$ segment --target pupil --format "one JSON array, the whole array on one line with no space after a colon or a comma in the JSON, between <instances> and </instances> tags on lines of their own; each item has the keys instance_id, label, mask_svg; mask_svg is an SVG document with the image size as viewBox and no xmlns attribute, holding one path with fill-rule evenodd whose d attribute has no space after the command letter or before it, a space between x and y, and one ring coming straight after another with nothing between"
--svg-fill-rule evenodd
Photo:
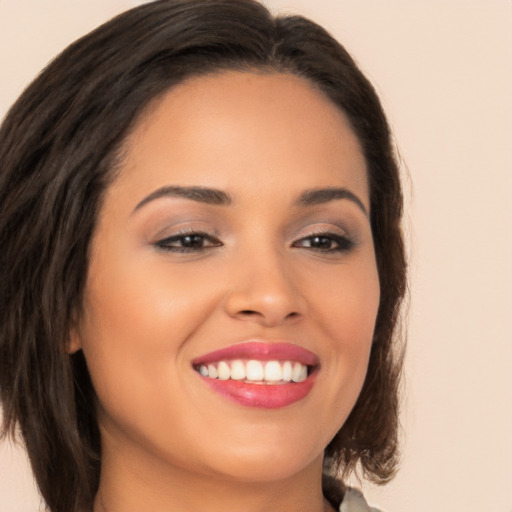
<instances>
[{"instance_id":1,"label":"pupil","mask_svg":"<svg viewBox=\"0 0 512 512\"><path fill-rule=\"evenodd\" d=\"M319 248L323 248L323 249L332 247L331 246L331 241L328 237L322 236L315 236L312 241L312 245L315 247Z\"/></svg>"},{"instance_id":2,"label":"pupil","mask_svg":"<svg viewBox=\"0 0 512 512\"><path fill-rule=\"evenodd\" d=\"M203 240L201 235L188 235L183 238L183 245L189 247L202 247L203 243Z\"/></svg>"}]
</instances>

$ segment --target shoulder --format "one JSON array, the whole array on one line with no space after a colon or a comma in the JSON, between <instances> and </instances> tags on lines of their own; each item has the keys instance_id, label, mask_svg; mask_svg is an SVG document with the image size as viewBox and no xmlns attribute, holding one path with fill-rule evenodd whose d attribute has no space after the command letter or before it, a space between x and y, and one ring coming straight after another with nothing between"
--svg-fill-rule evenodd
<instances>
[{"instance_id":1,"label":"shoulder","mask_svg":"<svg viewBox=\"0 0 512 512\"><path fill-rule=\"evenodd\" d=\"M369 506L366 501L364 497L360 491L356 489L348 487L345 492L341 505L338 512L381 512L380 510Z\"/></svg>"}]
</instances>

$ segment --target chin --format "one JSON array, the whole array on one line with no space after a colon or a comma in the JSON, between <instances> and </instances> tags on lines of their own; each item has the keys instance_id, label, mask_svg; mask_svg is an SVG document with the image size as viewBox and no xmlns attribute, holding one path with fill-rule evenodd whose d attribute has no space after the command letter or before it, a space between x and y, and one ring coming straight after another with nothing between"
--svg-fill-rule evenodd
<instances>
[{"instance_id":1,"label":"chin","mask_svg":"<svg viewBox=\"0 0 512 512\"><path fill-rule=\"evenodd\" d=\"M285 480L316 464L321 472L323 461L324 451L322 447L314 446L307 446L307 442L302 441L289 444L285 442L273 443L255 443L251 446L235 447L225 450L222 459L215 455L215 471L237 480L256 483ZM264 437L262 433L260 440Z\"/></svg>"}]
</instances>

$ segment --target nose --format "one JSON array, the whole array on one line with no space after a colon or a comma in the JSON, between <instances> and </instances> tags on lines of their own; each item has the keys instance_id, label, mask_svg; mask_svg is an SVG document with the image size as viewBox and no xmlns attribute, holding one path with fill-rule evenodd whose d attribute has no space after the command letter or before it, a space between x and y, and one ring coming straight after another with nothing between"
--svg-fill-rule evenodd
<instances>
[{"instance_id":1,"label":"nose","mask_svg":"<svg viewBox=\"0 0 512 512\"><path fill-rule=\"evenodd\" d=\"M249 258L245 258L236 265L237 269L231 268L230 277L230 289L226 299L225 306L228 315L241 320L253 322L265 327L271 327L297 321L305 314L306 302L299 290L297 281L293 271L289 264L287 266L285 259L276 254L268 254L262 255L260 251L258 255L254 254Z\"/></svg>"}]
</instances>

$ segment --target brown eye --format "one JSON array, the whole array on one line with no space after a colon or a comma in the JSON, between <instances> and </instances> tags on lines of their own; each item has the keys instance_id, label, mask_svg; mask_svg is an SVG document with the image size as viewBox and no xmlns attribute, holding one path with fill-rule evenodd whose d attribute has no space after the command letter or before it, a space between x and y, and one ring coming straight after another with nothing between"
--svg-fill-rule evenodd
<instances>
[{"instance_id":1,"label":"brown eye","mask_svg":"<svg viewBox=\"0 0 512 512\"><path fill-rule=\"evenodd\" d=\"M158 241L154 244L159 248L171 252L196 252L220 246L223 244L218 240L209 234L197 232L199 233L189 233L177 234Z\"/></svg>"},{"instance_id":2,"label":"brown eye","mask_svg":"<svg viewBox=\"0 0 512 512\"><path fill-rule=\"evenodd\" d=\"M191 235L187 235L182 237L179 241L182 247L193 248L201 248L205 246L206 238L202 235L196 234Z\"/></svg>"},{"instance_id":3,"label":"brown eye","mask_svg":"<svg viewBox=\"0 0 512 512\"><path fill-rule=\"evenodd\" d=\"M321 233L302 238L294 243L293 247L315 250L321 252L348 252L355 244L348 238L339 234L329 233Z\"/></svg>"}]
</instances>

